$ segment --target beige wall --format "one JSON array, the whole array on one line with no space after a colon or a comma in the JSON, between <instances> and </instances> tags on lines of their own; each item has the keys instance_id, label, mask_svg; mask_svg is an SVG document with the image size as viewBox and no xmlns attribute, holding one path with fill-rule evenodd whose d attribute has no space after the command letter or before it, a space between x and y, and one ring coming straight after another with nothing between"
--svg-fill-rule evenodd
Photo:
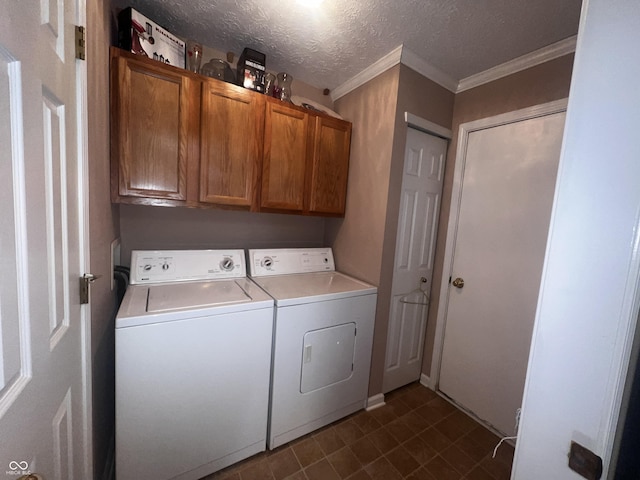
<instances>
[{"instance_id":1,"label":"beige wall","mask_svg":"<svg viewBox=\"0 0 640 480\"><path fill-rule=\"evenodd\" d=\"M376 285L379 285L388 191L388 183L393 145L393 136L400 67L395 66L335 102L336 110L347 120L353 123L350 158L346 211L344 219L327 219L327 243L333 247L337 265L341 271Z\"/></svg>"},{"instance_id":2,"label":"beige wall","mask_svg":"<svg viewBox=\"0 0 640 480\"><path fill-rule=\"evenodd\" d=\"M435 333L435 320L438 316L440 288L443 274L444 252L451 202L451 195L456 157L457 138L460 124L568 97L574 55L571 54L460 93L455 96L452 127L453 137L448 152L443 193L443 199L440 216L432 292L428 317L430 320L427 327L423 365L423 373L430 375Z\"/></svg>"},{"instance_id":3,"label":"beige wall","mask_svg":"<svg viewBox=\"0 0 640 480\"><path fill-rule=\"evenodd\" d=\"M235 211L124 205L120 205L120 224L122 240L122 263L128 266L130 261L130 253L132 249L185 249L208 248L274 248L297 247L322 247L324 239L324 219L320 217Z\"/></svg>"},{"instance_id":4,"label":"beige wall","mask_svg":"<svg viewBox=\"0 0 640 480\"><path fill-rule=\"evenodd\" d=\"M92 286L91 296L92 389L94 471L94 479L102 478L114 430L115 409L114 390L114 320L116 304L115 295L110 286L110 243L119 233L117 208L113 208L110 202L109 179L109 71L108 52L112 31L110 4L109 0L99 0L95 2L87 2L87 39L89 164L90 266L91 273L102 276Z\"/></svg>"},{"instance_id":5,"label":"beige wall","mask_svg":"<svg viewBox=\"0 0 640 480\"><path fill-rule=\"evenodd\" d=\"M392 270L394 257L403 162L407 128L404 119L404 112L408 111L445 127L450 128L453 105L453 94L405 66L397 65L335 102L336 110L353 124L349 185L346 216L343 220L327 220L326 243L333 246L339 270L378 285L378 300L376 314L369 392L370 396L381 392L385 357Z\"/></svg>"}]
</instances>

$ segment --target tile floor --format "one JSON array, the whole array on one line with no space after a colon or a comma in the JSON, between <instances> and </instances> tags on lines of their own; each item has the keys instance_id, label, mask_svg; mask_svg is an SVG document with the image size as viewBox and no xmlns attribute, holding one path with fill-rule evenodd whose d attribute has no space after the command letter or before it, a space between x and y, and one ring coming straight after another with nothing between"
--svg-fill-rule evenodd
<instances>
[{"instance_id":1,"label":"tile floor","mask_svg":"<svg viewBox=\"0 0 640 480\"><path fill-rule=\"evenodd\" d=\"M428 389L416 382L384 396L386 405L368 412L363 410L321 429L271 451L261 453L219 472L206 477L201 480L365 480L369 479L392 480L400 479L425 480L509 480L514 448L504 442L499 448L496 458L492 458L493 449L499 441L498 437Z\"/></svg>"}]
</instances>

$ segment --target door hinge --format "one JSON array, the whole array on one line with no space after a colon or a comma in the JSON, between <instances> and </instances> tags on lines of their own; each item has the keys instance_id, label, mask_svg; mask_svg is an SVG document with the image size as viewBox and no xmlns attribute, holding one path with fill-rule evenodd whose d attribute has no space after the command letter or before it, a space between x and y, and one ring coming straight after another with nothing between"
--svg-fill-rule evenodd
<instances>
[{"instance_id":1,"label":"door hinge","mask_svg":"<svg viewBox=\"0 0 640 480\"><path fill-rule=\"evenodd\" d=\"M86 44L85 27L81 26L75 26L75 59L86 60Z\"/></svg>"},{"instance_id":2,"label":"door hinge","mask_svg":"<svg viewBox=\"0 0 640 480\"><path fill-rule=\"evenodd\" d=\"M97 280L100 276L88 273L84 273L79 279L79 284L80 304L89 304L89 285Z\"/></svg>"}]
</instances>

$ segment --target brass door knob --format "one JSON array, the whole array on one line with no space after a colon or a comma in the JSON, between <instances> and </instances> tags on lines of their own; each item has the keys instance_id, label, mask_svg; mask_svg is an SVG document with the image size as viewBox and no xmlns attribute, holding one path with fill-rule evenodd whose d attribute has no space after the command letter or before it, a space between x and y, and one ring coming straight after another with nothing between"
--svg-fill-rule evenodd
<instances>
[{"instance_id":1,"label":"brass door knob","mask_svg":"<svg viewBox=\"0 0 640 480\"><path fill-rule=\"evenodd\" d=\"M458 277L452 283L453 286L457 288L463 288L464 284L464 280L462 278Z\"/></svg>"}]
</instances>

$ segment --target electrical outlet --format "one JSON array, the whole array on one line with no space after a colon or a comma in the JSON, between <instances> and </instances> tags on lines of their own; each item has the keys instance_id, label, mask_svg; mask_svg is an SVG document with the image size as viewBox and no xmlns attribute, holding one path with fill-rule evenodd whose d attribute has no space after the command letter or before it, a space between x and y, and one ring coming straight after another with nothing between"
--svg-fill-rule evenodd
<instances>
[{"instance_id":1,"label":"electrical outlet","mask_svg":"<svg viewBox=\"0 0 640 480\"><path fill-rule=\"evenodd\" d=\"M121 246L120 239L116 237L111 243L111 272L110 279L111 291L113 291L115 287L115 280L114 276L115 266L121 264Z\"/></svg>"}]
</instances>

